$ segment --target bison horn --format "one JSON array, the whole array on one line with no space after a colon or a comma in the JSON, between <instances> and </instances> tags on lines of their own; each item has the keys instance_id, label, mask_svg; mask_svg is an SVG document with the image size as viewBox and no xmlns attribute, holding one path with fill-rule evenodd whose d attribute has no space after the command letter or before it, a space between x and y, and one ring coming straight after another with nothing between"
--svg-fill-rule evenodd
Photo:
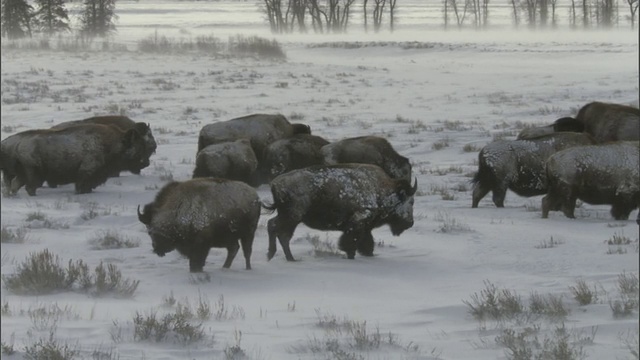
<instances>
[{"instance_id":1,"label":"bison horn","mask_svg":"<svg viewBox=\"0 0 640 360\"><path fill-rule=\"evenodd\" d=\"M140 205L138 205L137 210L138 217L139 221L145 224L147 224L146 220L147 220L143 213L140 212Z\"/></svg>"},{"instance_id":2,"label":"bison horn","mask_svg":"<svg viewBox=\"0 0 640 360\"><path fill-rule=\"evenodd\" d=\"M414 178L414 183L411 189L411 190L408 195L411 196L413 196L416 192L418 187L417 184L417 178L418 177Z\"/></svg>"}]
</instances>

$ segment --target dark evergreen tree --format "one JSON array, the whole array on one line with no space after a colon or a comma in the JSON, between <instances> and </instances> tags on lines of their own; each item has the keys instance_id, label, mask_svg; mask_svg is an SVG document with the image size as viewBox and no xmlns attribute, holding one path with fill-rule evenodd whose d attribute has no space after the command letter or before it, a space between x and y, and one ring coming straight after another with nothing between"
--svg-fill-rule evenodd
<instances>
[{"instance_id":1,"label":"dark evergreen tree","mask_svg":"<svg viewBox=\"0 0 640 360\"><path fill-rule=\"evenodd\" d=\"M66 31L70 30L68 13L65 7L64 0L35 0L37 8L33 21L34 25L39 31L50 34L62 31Z\"/></svg>"},{"instance_id":2,"label":"dark evergreen tree","mask_svg":"<svg viewBox=\"0 0 640 360\"><path fill-rule=\"evenodd\" d=\"M31 28L30 24L33 13L33 7L28 4L26 0L1 0L0 23L2 36L5 36L9 39L15 39L27 36L31 36Z\"/></svg>"},{"instance_id":3,"label":"dark evergreen tree","mask_svg":"<svg viewBox=\"0 0 640 360\"><path fill-rule=\"evenodd\" d=\"M104 36L111 32L116 30L114 22L117 17L114 12L116 0L84 0L84 9L80 19L82 31L91 36Z\"/></svg>"}]
</instances>

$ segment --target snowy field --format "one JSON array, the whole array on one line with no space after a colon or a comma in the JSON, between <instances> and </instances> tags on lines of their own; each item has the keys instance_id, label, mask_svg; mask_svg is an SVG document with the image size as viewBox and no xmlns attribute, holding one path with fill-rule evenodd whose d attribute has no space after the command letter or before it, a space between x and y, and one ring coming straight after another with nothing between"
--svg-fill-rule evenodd
<instances>
[{"instance_id":1,"label":"snowy field","mask_svg":"<svg viewBox=\"0 0 640 360\"><path fill-rule=\"evenodd\" d=\"M637 279L639 267L637 209L626 222L611 219L608 206L580 205L573 220L556 211L541 220L540 197L524 198L508 192L504 209L496 209L489 194L472 210L470 178L477 169L477 151L496 138L513 139L524 126L547 124L562 116L574 115L579 107L593 100L638 105L638 33L622 31L612 33L510 33L430 32L420 37L386 34L382 43L372 36L314 37L308 42L296 36L278 38L287 54L287 61L196 55L154 55L131 51L102 52L2 51L2 139L17 132L96 115L120 113L150 124L159 147L141 176L125 173L86 195L74 195L73 185L39 189L36 197L29 197L23 189L14 197L2 197L2 228L8 232L26 231L23 240L2 243L2 277L14 274L29 255L49 248L63 266L81 259L92 269L102 263L115 265L125 278L140 281L133 297L95 296L77 290L39 296L18 295L2 287L2 344L17 351L1 358L20 359L38 344L66 345L79 359L507 359L518 346L531 349L541 359L550 358L551 346L565 341L574 355L562 359L637 359L638 332ZM261 217L253 248L252 270L246 272L240 254L229 271L220 269L227 250L212 249L203 275L190 275L187 261L174 251L161 259L151 252L150 239L136 215L136 206L148 203L168 180L188 180L193 172L198 132L203 125L257 112L280 113L311 126L313 133L331 140L370 134L386 137L400 154L410 158L419 186L414 205L415 226L396 238L384 227L373 232L377 242L374 257L349 260L333 248L340 233L321 232L298 226L291 247L297 262L287 263L280 248L274 259L267 263L267 214ZM135 316L174 314L188 307L194 314L184 318L201 331L202 338L190 342L177 330L157 341L141 338L134 323ZM523 312L479 320L470 313L475 294L480 299L493 286L521 300ZM556 301L567 314L537 315L530 310L531 294ZM580 306L572 289L583 283L596 295L591 304ZM126 244L111 250L95 244L109 231ZM631 302L631 316L617 316L611 308L625 299ZM635 294L620 293L619 279L635 279ZM271 199L267 184L257 188L261 199Z\"/></svg>"}]
</instances>

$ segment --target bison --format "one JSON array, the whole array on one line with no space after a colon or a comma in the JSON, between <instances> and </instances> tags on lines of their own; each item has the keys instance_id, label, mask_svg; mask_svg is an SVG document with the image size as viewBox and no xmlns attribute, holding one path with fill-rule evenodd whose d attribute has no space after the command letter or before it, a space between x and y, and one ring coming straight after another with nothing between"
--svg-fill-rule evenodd
<instances>
[{"instance_id":1,"label":"bison","mask_svg":"<svg viewBox=\"0 0 640 360\"><path fill-rule=\"evenodd\" d=\"M10 193L16 193L24 184L29 195L34 196L37 189L46 181L52 185L75 183L76 194L88 193L106 181L110 174L122 170L123 164L144 163L147 151L144 136L146 129L141 130L137 127L124 131L112 126L93 124L85 124L62 129L43 129L26 131L12 136L11 144L15 146L7 156L15 174L11 182ZM3 164L5 155L3 152Z\"/></svg>"},{"instance_id":2,"label":"bison","mask_svg":"<svg viewBox=\"0 0 640 360\"><path fill-rule=\"evenodd\" d=\"M634 140L640 140L640 109L633 107L619 104L598 102L592 102L585 105L580 109L575 117L564 117L557 120L552 124L547 126L525 129L518 135L518 139L530 139L542 135L549 134L555 132L584 132L593 136L598 143L603 143L611 141Z\"/></svg>"},{"instance_id":3,"label":"bison","mask_svg":"<svg viewBox=\"0 0 640 360\"><path fill-rule=\"evenodd\" d=\"M7 194L11 194L12 182L18 182L16 178L18 170L18 155L17 150L21 140L30 138L37 135L40 132L37 130L28 130L9 136L0 142L0 168L2 172L4 188Z\"/></svg>"},{"instance_id":4,"label":"bison","mask_svg":"<svg viewBox=\"0 0 640 360\"><path fill-rule=\"evenodd\" d=\"M320 149L330 142L321 137L307 134L299 134L288 138L279 140L272 143L266 149L262 163L263 173L267 174L267 179L271 180L279 175L295 169L298 169L314 165L320 165L324 163L324 157Z\"/></svg>"},{"instance_id":5,"label":"bison","mask_svg":"<svg viewBox=\"0 0 640 360\"><path fill-rule=\"evenodd\" d=\"M206 147L197 154L195 168L193 174L193 178L204 177L210 177L225 178L231 180L242 181L253 186L257 185L256 174L258 163L257 159L248 139L241 139L236 141L210 145Z\"/></svg>"},{"instance_id":6,"label":"bison","mask_svg":"<svg viewBox=\"0 0 640 360\"><path fill-rule=\"evenodd\" d=\"M372 164L380 166L387 174L393 178L411 181L411 165L408 159L398 154L387 140L381 137L375 136L360 136L362 137L347 138L324 146L322 150L325 160L325 164L354 163Z\"/></svg>"},{"instance_id":7,"label":"bison","mask_svg":"<svg viewBox=\"0 0 640 360\"><path fill-rule=\"evenodd\" d=\"M289 245L290 240L298 224L302 223L311 228L326 231L334 230L342 232L339 242L339 248L346 252L348 259L353 259L357 250L363 256L373 256L374 240L371 232L375 228L388 224L393 235L397 236L413 226L413 213L414 195L417 189L417 180L413 186L405 179L394 179L388 176L383 169L375 165L365 164L339 164L337 165L318 165L292 171L276 177L270 184L274 204L263 204L264 208L270 211L277 211L277 216L268 221L268 233L269 241L268 260L272 259L276 251L276 236L279 241L288 261L294 261Z\"/></svg>"},{"instance_id":8,"label":"bison","mask_svg":"<svg viewBox=\"0 0 640 360\"><path fill-rule=\"evenodd\" d=\"M480 200L486 196L488 192L492 191L493 203L498 207L504 207L504 200L508 189L521 196L528 197L545 194L547 190L544 163L550 155L560 150L573 146L594 144L594 140L590 135L568 132L561 132L526 140L503 140L494 142L487 145L479 152L478 159L479 168L472 181L473 185L472 208L477 208Z\"/></svg>"},{"instance_id":9,"label":"bison","mask_svg":"<svg viewBox=\"0 0 640 360\"><path fill-rule=\"evenodd\" d=\"M565 149L550 156L546 163L546 174L548 182L548 190L542 201L542 217L547 218L550 210L562 210L565 216L569 218L575 218L574 213L577 198L589 204L608 204L612 205L610 212L615 220L626 220L640 202L640 143L636 141L624 141Z\"/></svg>"},{"instance_id":10,"label":"bison","mask_svg":"<svg viewBox=\"0 0 640 360\"><path fill-rule=\"evenodd\" d=\"M126 131L135 128L143 135L143 139L146 145L145 149L146 153L144 161L142 163L138 162L128 163L124 162L123 169L131 172L134 174L140 174L142 169L150 165L149 157L156 152L157 146L155 139L151 131L149 124L139 122L137 123L125 116L115 115L110 116L97 116L81 120L70 121L61 123L54 126L50 129L62 129L77 125L90 124L98 124L102 125L113 126L123 131ZM119 172L113 175L117 176Z\"/></svg>"},{"instance_id":11,"label":"bison","mask_svg":"<svg viewBox=\"0 0 640 360\"><path fill-rule=\"evenodd\" d=\"M202 272L206 259L211 248L227 248L227 256L222 268L230 268L241 244L247 270L251 269L250 260L254 237L261 211L261 203L255 189L242 182L224 179L210 178L199 178L180 182L170 182L159 191L153 202L145 205L142 212L138 209L138 220L146 225L148 233L152 240L153 252L162 257L167 253L175 249L189 259L190 272Z\"/></svg>"}]
</instances>

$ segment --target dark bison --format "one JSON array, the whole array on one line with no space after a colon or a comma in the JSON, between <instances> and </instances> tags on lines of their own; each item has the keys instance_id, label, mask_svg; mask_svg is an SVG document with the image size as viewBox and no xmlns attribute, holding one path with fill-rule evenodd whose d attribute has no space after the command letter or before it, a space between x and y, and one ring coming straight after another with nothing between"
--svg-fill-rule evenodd
<instances>
[{"instance_id":1,"label":"dark bison","mask_svg":"<svg viewBox=\"0 0 640 360\"><path fill-rule=\"evenodd\" d=\"M241 181L253 186L256 185L256 174L258 162L254 152L248 139L241 139L236 141L210 145L206 147L197 154L195 169L193 173L193 178L204 177L213 177Z\"/></svg>"},{"instance_id":2,"label":"dark bison","mask_svg":"<svg viewBox=\"0 0 640 360\"><path fill-rule=\"evenodd\" d=\"M38 130L28 130L9 136L0 142L0 169L2 170L4 190L8 194L12 193L11 188L16 187L18 188L23 185L18 184L19 180L16 178L18 170L18 161L17 150L21 140L33 137L40 133ZM12 181L16 184L12 186Z\"/></svg>"},{"instance_id":3,"label":"dark bison","mask_svg":"<svg viewBox=\"0 0 640 360\"><path fill-rule=\"evenodd\" d=\"M375 136L364 136L360 137L348 138L324 146L322 150L325 160L325 164L354 163L372 164L381 167L387 174L393 178L411 181L411 164L407 158L398 154L387 140L381 137Z\"/></svg>"},{"instance_id":4,"label":"dark bison","mask_svg":"<svg viewBox=\"0 0 640 360\"><path fill-rule=\"evenodd\" d=\"M544 126L524 128L517 136L516 139L519 140L533 139L539 137L552 134L556 132L582 132L584 129L579 129L574 126L576 126L575 119L571 117L564 117L557 120L552 124Z\"/></svg>"},{"instance_id":5,"label":"dark bison","mask_svg":"<svg viewBox=\"0 0 640 360\"><path fill-rule=\"evenodd\" d=\"M373 256L374 241L371 231L375 228L388 224L393 235L397 236L413 226L413 211L414 195L417 189L417 182L412 186L406 179L392 179L378 166L366 164L342 164L328 166L314 166L291 171L275 178L270 185L273 198L273 205L264 204L265 209L272 211L277 209L277 216L268 221L269 248L268 259L272 259L276 251L276 237L277 237L288 261L294 261L289 245L290 240L298 224L303 223L310 228L327 231L332 230L343 232L339 241L339 248L347 253L348 259L353 259L357 250L363 256Z\"/></svg>"},{"instance_id":6,"label":"dark bison","mask_svg":"<svg viewBox=\"0 0 640 360\"><path fill-rule=\"evenodd\" d=\"M564 117L557 120L552 124L547 126L525 129L518 135L518 139L530 139L538 136L555 132L584 132L593 136L598 143L603 143L611 141L630 140L640 140L640 109L633 107L619 104L598 102L592 102L585 105L580 109L575 117Z\"/></svg>"},{"instance_id":7,"label":"dark bison","mask_svg":"<svg viewBox=\"0 0 640 360\"><path fill-rule=\"evenodd\" d=\"M95 124L87 124L61 129L48 129L32 130L13 135L17 140L10 140L14 147L8 157L16 175L11 182L10 193L16 193L24 184L29 195L33 196L45 181L53 185L75 183L76 193L88 193L106 181L110 174L122 170L123 164L144 163L146 155L146 144L144 140L145 128L140 130L136 127L123 132L116 127Z\"/></svg>"},{"instance_id":8,"label":"dark bison","mask_svg":"<svg viewBox=\"0 0 640 360\"><path fill-rule=\"evenodd\" d=\"M135 128L142 134L145 145L145 158L143 162L123 163L123 169L139 175L142 169L150 165L149 159L153 153L154 154L157 148L156 142L149 125L141 122L136 122L125 116L115 115L111 115L109 116L97 116L81 120L70 121L61 123L54 126L50 129L62 129L77 125L90 124L98 124L102 125L113 126L123 131L127 131L131 129Z\"/></svg>"},{"instance_id":9,"label":"dark bison","mask_svg":"<svg viewBox=\"0 0 640 360\"><path fill-rule=\"evenodd\" d=\"M548 193L542 200L542 217L547 218L550 210L562 210L566 217L575 219L574 212L577 198L589 204L611 204L611 215L617 220L626 220L640 202L640 144L636 141L629 141L577 147L566 149L550 156L546 164L546 171L548 182Z\"/></svg>"},{"instance_id":10,"label":"dark bison","mask_svg":"<svg viewBox=\"0 0 640 360\"><path fill-rule=\"evenodd\" d=\"M593 138L586 134L567 132L561 132L525 140L501 140L486 145L479 153L478 158L479 168L472 181L473 185L472 208L477 208L480 200L486 196L488 192L492 191L493 202L498 207L504 207L504 200L508 189L521 196L528 197L545 194L547 190L544 163L550 155L558 151L569 147L594 144Z\"/></svg>"},{"instance_id":11,"label":"dark bison","mask_svg":"<svg viewBox=\"0 0 640 360\"><path fill-rule=\"evenodd\" d=\"M175 249L189 259L190 272L201 272L211 247L227 249L227 256L222 268L230 268L241 244L247 270L251 269L250 260L255 231L257 227L261 209L261 203L255 189L242 182L223 179L207 178L200 178L181 182L171 182L164 186L156 196L154 201L144 206L143 212L138 208L138 220L146 225L148 233L152 240L153 252L161 257Z\"/></svg>"},{"instance_id":12,"label":"dark bison","mask_svg":"<svg viewBox=\"0 0 640 360\"><path fill-rule=\"evenodd\" d=\"M206 125L200 131L198 142L198 151L209 145L217 143L232 141L243 138L249 139L256 154L260 160L267 146L277 140L289 137L295 134L310 134L310 129L308 125L300 124L291 124L283 115L275 114L254 114L229 120Z\"/></svg>"},{"instance_id":13,"label":"dark bison","mask_svg":"<svg viewBox=\"0 0 640 360\"><path fill-rule=\"evenodd\" d=\"M266 149L262 163L263 172L268 175L266 179L271 180L277 176L290 171L314 165L320 165L324 163L324 157L320 148L330 143L322 137L306 134L299 134L288 138L279 140L272 143Z\"/></svg>"}]
</instances>

